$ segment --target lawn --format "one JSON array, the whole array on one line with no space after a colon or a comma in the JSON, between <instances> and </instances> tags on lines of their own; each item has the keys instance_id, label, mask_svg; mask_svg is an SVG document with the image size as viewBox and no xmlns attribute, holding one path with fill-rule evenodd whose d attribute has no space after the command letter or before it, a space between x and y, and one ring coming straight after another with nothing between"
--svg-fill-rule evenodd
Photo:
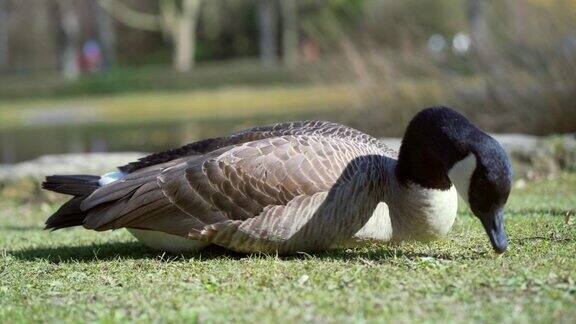
<instances>
[{"instance_id":1,"label":"lawn","mask_svg":"<svg viewBox=\"0 0 576 324\"><path fill-rule=\"evenodd\" d=\"M576 216L566 216L576 205L576 174L563 174L553 179L529 183L527 187L514 190L509 204L507 223L510 240L510 250L499 257L490 251L488 240L478 221L467 212L461 212L453 230L446 239L428 244L407 243L396 246L374 244L317 255L304 254L290 257L231 254L215 247L196 255L169 255L155 252L142 247L124 231L97 233L75 228L52 233L42 230L42 222L57 206L45 203L20 203L0 197L0 322L54 321L75 322L81 321L118 322L133 320L174 322L181 320L208 322L283 322L296 321L319 322L405 322L418 321L437 322L452 321L513 322L573 322L576 315Z\"/></svg>"}]
</instances>

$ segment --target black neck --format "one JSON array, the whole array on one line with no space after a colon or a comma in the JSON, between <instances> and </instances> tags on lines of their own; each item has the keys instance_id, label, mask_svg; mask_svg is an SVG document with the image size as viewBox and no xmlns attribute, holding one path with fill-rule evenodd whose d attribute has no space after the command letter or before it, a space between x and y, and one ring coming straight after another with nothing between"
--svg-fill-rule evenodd
<instances>
[{"instance_id":1,"label":"black neck","mask_svg":"<svg viewBox=\"0 0 576 324\"><path fill-rule=\"evenodd\" d=\"M472 124L462 115L450 109L442 107L436 107L423 110L414 117L407 128L401 145L396 172L398 178L403 184L415 183L426 188L446 190L451 187L451 182L448 176L449 171L455 163L461 160L472 152L476 153L473 147L474 143L482 139L485 134Z\"/></svg>"}]
</instances>

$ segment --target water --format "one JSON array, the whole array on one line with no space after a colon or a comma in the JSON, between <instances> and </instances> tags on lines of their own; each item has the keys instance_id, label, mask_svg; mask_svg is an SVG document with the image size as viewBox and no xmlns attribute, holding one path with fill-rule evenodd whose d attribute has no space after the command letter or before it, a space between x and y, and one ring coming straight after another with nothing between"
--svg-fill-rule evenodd
<instances>
[{"instance_id":1,"label":"water","mask_svg":"<svg viewBox=\"0 0 576 324\"><path fill-rule=\"evenodd\" d=\"M204 138L221 136L256 125L261 125L285 120L306 119L314 116L308 116L304 114L296 117L261 116L242 119L226 119L182 120L163 121L140 123L121 122L87 123L59 125L30 126L4 130L0 130L0 163L13 163L32 159L42 155L53 154L91 152L118 152L123 151L154 152L176 147Z\"/></svg>"}]
</instances>

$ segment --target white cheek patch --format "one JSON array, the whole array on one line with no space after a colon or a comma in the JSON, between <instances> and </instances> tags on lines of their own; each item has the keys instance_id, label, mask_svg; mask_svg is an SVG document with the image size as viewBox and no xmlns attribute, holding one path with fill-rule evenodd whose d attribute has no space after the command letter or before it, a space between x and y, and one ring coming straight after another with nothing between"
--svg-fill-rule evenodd
<instances>
[{"instance_id":1,"label":"white cheek patch","mask_svg":"<svg viewBox=\"0 0 576 324\"><path fill-rule=\"evenodd\" d=\"M103 175L100 177L99 182L100 186L104 186L120 179L127 175L126 173L118 171L113 171L115 172L110 172Z\"/></svg>"},{"instance_id":2,"label":"white cheek patch","mask_svg":"<svg viewBox=\"0 0 576 324\"><path fill-rule=\"evenodd\" d=\"M465 158L455 164L450 170L448 174L449 178L456 188L460 196L468 203L468 197L469 187L471 179L473 173L476 168L476 160L475 155L471 153Z\"/></svg>"}]
</instances>

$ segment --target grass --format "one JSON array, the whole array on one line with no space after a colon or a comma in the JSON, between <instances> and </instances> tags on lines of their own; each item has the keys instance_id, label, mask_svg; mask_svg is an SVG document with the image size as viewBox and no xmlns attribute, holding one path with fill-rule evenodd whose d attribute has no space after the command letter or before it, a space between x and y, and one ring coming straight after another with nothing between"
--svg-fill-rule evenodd
<instances>
[{"instance_id":1,"label":"grass","mask_svg":"<svg viewBox=\"0 0 576 324\"><path fill-rule=\"evenodd\" d=\"M500 256L493 254L478 221L463 210L448 238L428 244L407 243L396 246L373 244L316 255L300 255L289 257L231 254L219 248L211 248L197 255L166 255L142 247L124 231L97 233L78 228L51 233L42 230L42 222L57 206L49 203L25 204L4 198L0 201L0 319L13 322L47 321L77 322L81 320L109 323L137 320L141 321L257 322L299 321L314 322L414 322L472 321L489 322L571 322L576 316L576 226L574 218L566 222L565 215L576 206L573 189L576 185L576 174L564 174L553 180L544 180L514 191L509 203L507 225L511 243L509 251Z\"/></svg>"},{"instance_id":2,"label":"grass","mask_svg":"<svg viewBox=\"0 0 576 324\"><path fill-rule=\"evenodd\" d=\"M293 69L282 66L264 66L257 61L246 59L223 62L199 64L192 73L176 73L166 66L119 66L100 74L86 75L74 82L63 80L58 74L49 73L0 75L0 131L27 128L34 128L67 125L81 125L158 122L220 120L241 120L263 116L274 116L289 119L330 111L337 113L341 109L353 107L356 99L349 85L313 84L310 77L327 68L305 65Z\"/></svg>"},{"instance_id":3,"label":"grass","mask_svg":"<svg viewBox=\"0 0 576 324\"><path fill-rule=\"evenodd\" d=\"M200 89L207 89L224 86L245 85L257 86L262 85L299 83L306 82L308 74L319 69L315 67L306 66L296 69L290 69L283 66L263 66L258 60L244 59L237 59L227 61L211 62L203 62L197 65L191 73L175 73L171 66L161 65L116 66L102 73L85 75L78 80L72 82L64 79L55 71L48 71L33 73L17 73L0 75L0 98L18 100L31 98L52 98L108 94L114 93L179 90Z\"/></svg>"},{"instance_id":4,"label":"grass","mask_svg":"<svg viewBox=\"0 0 576 324\"><path fill-rule=\"evenodd\" d=\"M227 119L242 118L264 115L285 115L301 113L319 112L353 106L353 94L344 86L335 85L295 86L231 87L193 91L164 91L127 93L109 96L64 98L58 99L36 99L15 101L0 101L0 129L47 124L53 123L56 115L58 123L67 123L71 124L105 122L111 123L128 121L133 123L162 120L166 121L175 120Z\"/></svg>"}]
</instances>

